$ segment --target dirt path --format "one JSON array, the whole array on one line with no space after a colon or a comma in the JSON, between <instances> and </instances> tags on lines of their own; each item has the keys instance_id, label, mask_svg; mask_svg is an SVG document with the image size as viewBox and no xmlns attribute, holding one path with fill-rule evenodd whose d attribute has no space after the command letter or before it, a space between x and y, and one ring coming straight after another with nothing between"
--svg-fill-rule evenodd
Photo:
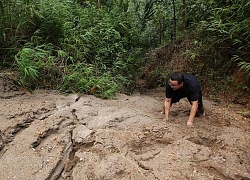
<instances>
[{"instance_id":1,"label":"dirt path","mask_svg":"<svg viewBox=\"0 0 250 180\"><path fill-rule=\"evenodd\" d=\"M250 119L244 114L244 110L236 106L224 106L217 102L203 100L206 107L206 116L196 118L192 129L185 126L189 111L190 105L184 100L172 107L170 120L168 124L162 121L163 117L160 113L163 100L164 90L160 89L140 94L129 96L118 94L116 100L103 100L90 96L83 96L76 102L77 96L72 94L67 96L52 91L38 90L31 95L7 87L0 81L0 175L1 180L15 179L22 180L45 180L56 179L61 180L65 179L82 180L171 180L182 179L201 180L250 180Z\"/></svg>"}]
</instances>

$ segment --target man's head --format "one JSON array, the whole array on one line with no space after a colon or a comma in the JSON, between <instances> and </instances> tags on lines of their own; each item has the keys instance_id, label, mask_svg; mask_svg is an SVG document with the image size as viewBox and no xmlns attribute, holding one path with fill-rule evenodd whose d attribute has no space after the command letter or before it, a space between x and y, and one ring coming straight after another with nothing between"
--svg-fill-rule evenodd
<instances>
[{"instance_id":1,"label":"man's head","mask_svg":"<svg viewBox=\"0 0 250 180\"><path fill-rule=\"evenodd\" d=\"M171 76L169 80L169 84L173 90L177 90L183 87L184 79L184 77L182 73L178 72L174 72Z\"/></svg>"}]
</instances>

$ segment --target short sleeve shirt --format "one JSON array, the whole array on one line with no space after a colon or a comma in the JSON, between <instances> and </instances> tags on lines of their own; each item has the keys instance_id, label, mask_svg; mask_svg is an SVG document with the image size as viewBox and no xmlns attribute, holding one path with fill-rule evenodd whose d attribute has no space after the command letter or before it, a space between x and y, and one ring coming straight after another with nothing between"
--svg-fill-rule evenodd
<instances>
[{"instance_id":1,"label":"short sleeve shirt","mask_svg":"<svg viewBox=\"0 0 250 180\"><path fill-rule=\"evenodd\" d=\"M166 85L166 98L172 98L176 93L183 96L184 97L189 97L191 101L197 101L199 99L199 95L201 91L201 86L196 77L190 74L183 74L184 76L184 83L183 88L177 90L173 90L169 84L167 82Z\"/></svg>"}]
</instances>

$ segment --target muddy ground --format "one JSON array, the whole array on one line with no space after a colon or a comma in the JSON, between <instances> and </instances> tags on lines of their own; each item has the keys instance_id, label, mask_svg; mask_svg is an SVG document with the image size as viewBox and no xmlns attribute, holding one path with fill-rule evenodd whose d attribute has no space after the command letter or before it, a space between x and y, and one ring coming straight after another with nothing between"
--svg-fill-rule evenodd
<instances>
[{"instance_id":1,"label":"muddy ground","mask_svg":"<svg viewBox=\"0 0 250 180\"><path fill-rule=\"evenodd\" d=\"M195 118L194 127L187 127L186 122L188 118L190 105L185 99L171 108L170 122L163 122L163 116L160 112L163 103L164 89L157 89L129 96L122 94L118 94L115 100L104 100L88 95L84 95L78 100L76 94L64 95L55 91L37 90L31 95L14 87L7 86L0 80L0 180L12 179L25 180L65 180L151 180L250 180L250 123L248 111L241 106L210 100L204 98L204 103L207 115Z\"/></svg>"}]
</instances>

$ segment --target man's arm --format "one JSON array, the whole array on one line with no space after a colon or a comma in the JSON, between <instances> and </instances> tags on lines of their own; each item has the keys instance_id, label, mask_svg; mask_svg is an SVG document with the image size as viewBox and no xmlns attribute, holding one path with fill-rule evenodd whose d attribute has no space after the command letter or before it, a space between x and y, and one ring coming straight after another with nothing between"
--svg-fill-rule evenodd
<instances>
[{"instance_id":1,"label":"man's arm","mask_svg":"<svg viewBox=\"0 0 250 180\"><path fill-rule=\"evenodd\" d=\"M192 101L192 104L190 112L189 118L187 122L187 125L190 126L194 123L193 122L198 106L198 100L196 101Z\"/></svg>"},{"instance_id":2,"label":"man's arm","mask_svg":"<svg viewBox=\"0 0 250 180\"><path fill-rule=\"evenodd\" d=\"M168 121L170 109L171 103L171 98L165 98L164 107L165 105L165 120Z\"/></svg>"}]
</instances>

